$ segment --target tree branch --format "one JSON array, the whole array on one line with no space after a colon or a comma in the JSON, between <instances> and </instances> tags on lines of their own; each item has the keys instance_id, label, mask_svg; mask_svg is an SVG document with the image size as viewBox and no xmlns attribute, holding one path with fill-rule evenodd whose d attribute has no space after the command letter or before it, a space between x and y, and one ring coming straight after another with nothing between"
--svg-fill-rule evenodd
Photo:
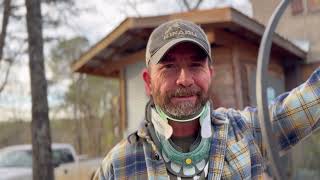
<instances>
[{"instance_id":1,"label":"tree branch","mask_svg":"<svg viewBox=\"0 0 320 180\"><path fill-rule=\"evenodd\" d=\"M141 15L137 8L137 3L138 2L134 1L127 0L127 3L130 8L135 11L136 15L139 17L141 17Z\"/></svg>"},{"instance_id":2,"label":"tree branch","mask_svg":"<svg viewBox=\"0 0 320 180\"><path fill-rule=\"evenodd\" d=\"M204 0L198 0L194 7L192 7L192 3L190 3L186 0L182 0L182 1L184 5L187 9L189 11L193 10L198 9L200 5L203 1Z\"/></svg>"},{"instance_id":3,"label":"tree branch","mask_svg":"<svg viewBox=\"0 0 320 180\"><path fill-rule=\"evenodd\" d=\"M20 49L19 47L20 51L14 53L9 59L5 59L5 61L9 63L9 64L5 73L5 77L3 82L0 85L0 94L4 89L5 87L8 82L10 71L13 64L15 60L20 59L20 57L24 52L23 48L25 44L24 42L22 45L21 43Z\"/></svg>"},{"instance_id":4,"label":"tree branch","mask_svg":"<svg viewBox=\"0 0 320 180\"><path fill-rule=\"evenodd\" d=\"M9 64L8 66L5 74L5 78L3 82L0 86L0 93L3 91L8 81L9 73L10 75L10 70L12 66L13 62L12 60L8 60Z\"/></svg>"},{"instance_id":5,"label":"tree branch","mask_svg":"<svg viewBox=\"0 0 320 180\"><path fill-rule=\"evenodd\" d=\"M183 2L188 11L192 10L191 9L191 8L188 2L186 1L188 0L183 0Z\"/></svg>"},{"instance_id":6,"label":"tree branch","mask_svg":"<svg viewBox=\"0 0 320 180\"><path fill-rule=\"evenodd\" d=\"M204 0L198 0L198 1L195 7L191 9L198 9L200 5L203 1Z\"/></svg>"}]
</instances>

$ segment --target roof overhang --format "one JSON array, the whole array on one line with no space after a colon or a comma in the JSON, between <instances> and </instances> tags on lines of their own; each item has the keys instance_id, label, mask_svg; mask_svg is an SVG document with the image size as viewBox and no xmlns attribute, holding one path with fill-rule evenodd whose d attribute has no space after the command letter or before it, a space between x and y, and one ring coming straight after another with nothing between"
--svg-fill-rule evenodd
<instances>
[{"instance_id":1,"label":"roof overhang","mask_svg":"<svg viewBox=\"0 0 320 180\"><path fill-rule=\"evenodd\" d=\"M77 72L105 76L110 76L125 65L131 64L144 59L145 49L149 35L155 27L169 20L178 19L184 19L192 21L203 27L206 32L214 29L218 29L236 34L244 38L257 44L259 44L265 28L262 24L232 8L220 8L218 9L202 10L159 16L136 18L126 18L123 22L104 38L98 42L87 51L81 55L79 59L74 62L71 67L73 72ZM275 48L288 58L296 60L306 60L307 53L283 37L276 33L273 37L273 49ZM214 36L209 34L208 37L212 44L214 44L215 38Z\"/></svg>"}]
</instances>

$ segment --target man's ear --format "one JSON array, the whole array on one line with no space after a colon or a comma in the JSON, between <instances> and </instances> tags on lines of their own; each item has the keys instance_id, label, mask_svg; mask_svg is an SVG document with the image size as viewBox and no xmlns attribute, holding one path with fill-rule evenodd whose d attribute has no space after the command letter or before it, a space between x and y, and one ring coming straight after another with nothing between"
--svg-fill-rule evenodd
<instances>
[{"instance_id":1,"label":"man's ear","mask_svg":"<svg viewBox=\"0 0 320 180\"><path fill-rule=\"evenodd\" d=\"M142 71L142 77L144 81L144 85L147 96L151 96L152 95L151 86L151 75L148 69L146 68L145 67Z\"/></svg>"},{"instance_id":2,"label":"man's ear","mask_svg":"<svg viewBox=\"0 0 320 180\"><path fill-rule=\"evenodd\" d=\"M215 71L213 65L209 65L209 68L211 79L215 77Z\"/></svg>"}]
</instances>

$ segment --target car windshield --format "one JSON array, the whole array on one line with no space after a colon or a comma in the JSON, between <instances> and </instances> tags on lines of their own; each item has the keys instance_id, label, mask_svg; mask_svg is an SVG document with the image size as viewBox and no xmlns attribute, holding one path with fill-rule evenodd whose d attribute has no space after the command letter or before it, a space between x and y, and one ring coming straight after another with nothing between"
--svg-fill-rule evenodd
<instances>
[{"instance_id":1,"label":"car windshield","mask_svg":"<svg viewBox=\"0 0 320 180\"><path fill-rule=\"evenodd\" d=\"M6 150L7 151L0 151L0 167L32 167L32 151L30 150L14 150L10 151ZM66 163L74 162L75 160L72 154L69 149L65 148L60 148L62 149L53 149L53 164L58 165Z\"/></svg>"},{"instance_id":2,"label":"car windshield","mask_svg":"<svg viewBox=\"0 0 320 180\"><path fill-rule=\"evenodd\" d=\"M16 151L12 151L0 152L0 167L32 167L32 154L31 150L14 150Z\"/></svg>"}]
</instances>

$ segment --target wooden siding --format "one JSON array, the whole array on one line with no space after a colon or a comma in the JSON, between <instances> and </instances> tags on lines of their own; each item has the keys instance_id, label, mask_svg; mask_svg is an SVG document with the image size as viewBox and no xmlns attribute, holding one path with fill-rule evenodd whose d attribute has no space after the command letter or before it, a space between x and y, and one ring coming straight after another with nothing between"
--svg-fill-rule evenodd
<instances>
[{"instance_id":1,"label":"wooden siding","mask_svg":"<svg viewBox=\"0 0 320 180\"><path fill-rule=\"evenodd\" d=\"M144 85L141 74L142 69L146 66L145 65L144 61L140 61L140 62L126 66L125 70L126 72L126 91L127 99L126 103L127 113L127 121L128 125L127 129L127 133L130 133L137 129L137 128L144 117L145 108L146 102L147 104L148 98L145 92Z\"/></svg>"}]
</instances>

